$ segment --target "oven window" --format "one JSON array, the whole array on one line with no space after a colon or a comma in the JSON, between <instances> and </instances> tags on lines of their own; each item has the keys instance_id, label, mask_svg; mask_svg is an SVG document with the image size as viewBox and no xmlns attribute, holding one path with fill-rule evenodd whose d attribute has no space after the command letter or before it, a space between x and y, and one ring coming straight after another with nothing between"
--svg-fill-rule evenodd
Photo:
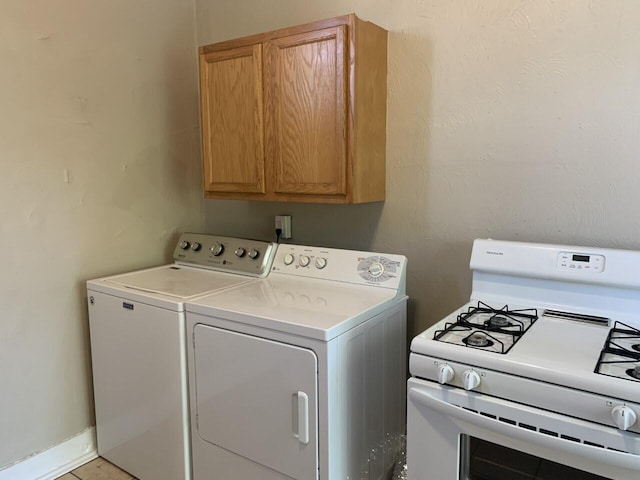
<instances>
[{"instance_id":1,"label":"oven window","mask_svg":"<svg viewBox=\"0 0 640 480\"><path fill-rule=\"evenodd\" d=\"M560 464L467 435L461 435L461 478L467 480L612 480Z\"/></svg>"}]
</instances>

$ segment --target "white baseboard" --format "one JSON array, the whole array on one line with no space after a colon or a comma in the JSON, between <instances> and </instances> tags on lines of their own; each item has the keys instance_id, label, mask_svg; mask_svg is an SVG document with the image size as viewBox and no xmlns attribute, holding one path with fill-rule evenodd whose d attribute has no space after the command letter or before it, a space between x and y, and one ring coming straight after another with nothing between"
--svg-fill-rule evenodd
<instances>
[{"instance_id":1,"label":"white baseboard","mask_svg":"<svg viewBox=\"0 0 640 480\"><path fill-rule=\"evenodd\" d=\"M67 473L81 465L97 457L95 427L91 427L77 435L55 446L26 458L0 471L0 480L52 480Z\"/></svg>"}]
</instances>

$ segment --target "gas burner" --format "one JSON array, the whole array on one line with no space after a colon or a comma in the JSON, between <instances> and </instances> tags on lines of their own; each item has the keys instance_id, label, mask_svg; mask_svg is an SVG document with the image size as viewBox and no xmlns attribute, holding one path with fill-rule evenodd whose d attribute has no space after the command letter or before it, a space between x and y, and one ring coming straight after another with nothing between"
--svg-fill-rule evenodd
<instances>
[{"instance_id":1,"label":"gas burner","mask_svg":"<svg viewBox=\"0 0 640 480\"><path fill-rule=\"evenodd\" d=\"M474 347L488 347L494 344L494 342L490 340L486 334L482 332L474 332L462 340L466 345Z\"/></svg>"},{"instance_id":2,"label":"gas burner","mask_svg":"<svg viewBox=\"0 0 640 480\"><path fill-rule=\"evenodd\" d=\"M485 321L485 325L489 327L496 328L503 328L508 327L513 325L508 318L502 315L495 315Z\"/></svg>"},{"instance_id":3,"label":"gas burner","mask_svg":"<svg viewBox=\"0 0 640 480\"><path fill-rule=\"evenodd\" d=\"M469 347L481 349L492 352L506 354L538 318L537 309L509 309L507 305L497 309L479 301L476 306L472 306L457 316L455 322L446 323L442 330L437 330L434 335L434 340Z\"/></svg>"},{"instance_id":4,"label":"gas burner","mask_svg":"<svg viewBox=\"0 0 640 480\"><path fill-rule=\"evenodd\" d=\"M622 379L634 381L640 381L640 345L637 340L640 339L640 330L618 321L616 321L613 328L611 328L608 335L595 368L595 373L611 376Z\"/></svg>"},{"instance_id":5,"label":"gas burner","mask_svg":"<svg viewBox=\"0 0 640 480\"><path fill-rule=\"evenodd\" d=\"M626 372L627 374L635 379L640 380L640 366L637 366L632 369L627 369Z\"/></svg>"}]
</instances>

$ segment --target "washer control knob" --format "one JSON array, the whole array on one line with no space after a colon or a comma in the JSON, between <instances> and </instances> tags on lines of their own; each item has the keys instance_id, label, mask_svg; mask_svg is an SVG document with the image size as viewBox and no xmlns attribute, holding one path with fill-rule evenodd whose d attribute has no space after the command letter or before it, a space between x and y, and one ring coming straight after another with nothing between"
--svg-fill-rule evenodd
<instances>
[{"instance_id":1,"label":"washer control knob","mask_svg":"<svg viewBox=\"0 0 640 480\"><path fill-rule=\"evenodd\" d=\"M184 250L187 250L190 246L190 242L183 240L184 241L180 242L179 247Z\"/></svg>"},{"instance_id":2,"label":"washer control knob","mask_svg":"<svg viewBox=\"0 0 640 480\"><path fill-rule=\"evenodd\" d=\"M310 259L309 257L305 255L301 255L299 259L299 265L302 267L307 267L310 263Z\"/></svg>"},{"instance_id":3,"label":"washer control knob","mask_svg":"<svg viewBox=\"0 0 640 480\"><path fill-rule=\"evenodd\" d=\"M210 248L210 249L214 256L220 256L224 251L224 245L220 243L217 243Z\"/></svg>"},{"instance_id":4,"label":"washer control knob","mask_svg":"<svg viewBox=\"0 0 640 480\"><path fill-rule=\"evenodd\" d=\"M315 267L318 269L322 269L326 267L327 263L327 259L323 257L317 257L315 261Z\"/></svg>"},{"instance_id":5,"label":"washer control knob","mask_svg":"<svg viewBox=\"0 0 640 480\"><path fill-rule=\"evenodd\" d=\"M235 255L240 258L244 256L246 252L245 248L242 247L238 247L235 251Z\"/></svg>"},{"instance_id":6,"label":"washer control knob","mask_svg":"<svg viewBox=\"0 0 640 480\"><path fill-rule=\"evenodd\" d=\"M194 242L191 247L192 250L197 252L198 251L201 249L201 244L197 242Z\"/></svg>"},{"instance_id":7,"label":"washer control knob","mask_svg":"<svg viewBox=\"0 0 640 480\"><path fill-rule=\"evenodd\" d=\"M622 405L620 405L613 408L611 414L613 420L619 429L623 430L627 430L636 423L637 417L635 412L632 408Z\"/></svg>"},{"instance_id":8,"label":"washer control knob","mask_svg":"<svg viewBox=\"0 0 640 480\"><path fill-rule=\"evenodd\" d=\"M284 260L284 264L287 265L291 265L294 261L294 255L290 253L289 253L285 255Z\"/></svg>"},{"instance_id":9,"label":"washer control knob","mask_svg":"<svg viewBox=\"0 0 640 480\"><path fill-rule=\"evenodd\" d=\"M454 378L455 374L454 370L450 365L446 364L441 364L438 368L438 382L441 384L445 384L449 382Z\"/></svg>"},{"instance_id":10,"label":"washer control knob","mask_svg":"<svg viewBox=\"0 0 640 480\"><path fill-rule=\"evenodd\" d=\"M476 371L472 370L467 370L462 374L463 385L466 390L472 390L479 386L481 382L480 376Z\"/></svg>"},{"instance_id":11,"label":"washer control knob","mask_svg":"<svg viewBox=\"0 0 640 480\"><path fill-rule=\"evenodd\" d=\"M253 259L257 259L259 256L260 252L256 249L251 249L248 253L249 258Z\"/></svg>"},{"instance_id":12,"label":"washer control knob","mask_svg":"<svg viewBox=\"0 0 640 480\"><path fill-rule=\"evenodd\" d=\"M369 266L368 271L369 275L374 278L377 278L381 276L384 272L384 266L379 262L374 262Z\"/></svg>"}]
</instances>

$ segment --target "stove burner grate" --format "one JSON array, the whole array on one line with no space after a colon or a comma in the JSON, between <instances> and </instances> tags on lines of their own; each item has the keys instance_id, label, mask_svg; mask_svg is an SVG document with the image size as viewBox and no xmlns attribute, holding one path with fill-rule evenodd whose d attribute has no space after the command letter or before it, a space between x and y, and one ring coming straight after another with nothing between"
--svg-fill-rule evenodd
<instances>
[{"instance_id":1,"label":"stove burner grate","mask_svg":"<svg viewBox=\"0 0 640 480\"><path fill-rule=\"evenodd\" d=\"M537 309L518 309L510 310L507 304L498 310L482 302L478 302L476 306L469 307L467 311L459 314L454 322L447 323L444 328L435 332L434 340L480 349L484 349L493 352L503 354L507 353L525 332L538 318ZM452 341L448 338L449 334L468 331L469 335L462 337L456 335Z\"/></svg>"},{"instance_id":2,"label":"stove burner grate","mask_svg":"<svg viewBox=\"0 0 640 480\"><path fill-rule=\"evenodd\" d=\"M640 381L640 343L635 343L640 341L640 330L625 324L622 322L616 321L613 328L609 332L594 371L596 373L633 381ZM624 368L629 365L633 368Z\"/></svg>"}]
</instances>

